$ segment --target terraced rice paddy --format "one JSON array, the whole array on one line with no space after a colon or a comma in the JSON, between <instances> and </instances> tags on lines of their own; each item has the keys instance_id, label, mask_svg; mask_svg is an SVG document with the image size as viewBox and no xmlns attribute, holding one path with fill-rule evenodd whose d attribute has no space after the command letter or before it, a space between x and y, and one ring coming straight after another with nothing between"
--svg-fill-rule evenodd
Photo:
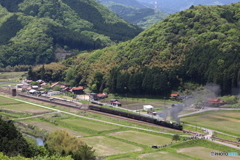
<instances>
[{"instance_id":1,"label":"terraced rice paddy","mask_svg":"<svg viewBox=\"0 0 240 160\"><path fill-rule=\"evenodd\" d=\"M119 127L110 125L99 123L101 122L93 122L81 119L65 119L63 120L62 121L62 122L66 122L65 123L79 127L89 128L90 129L98 131L103 131L116 129Z\"/></svg>"},{"instance_id":2,"label":"terraced rice paddy","mask_svg":"<svg viewBox=\"0 0 240 160\"><path fill-rule=\"evenodd\" d=\"M122 139L128 140L136 143L140 143L141 144L150 146L155 145L162 145L169 144L173 141L169 138L160 136L161 135L155 135L142 132L134 131L123 131L119 132L111 133L108 135Z\"/></svg>"},{"instance_id":3,"label":"terraced rice paddy","mask_svg":"<svg viewBox=\"0 0 240 160\"><path fill-rule=\"evenodd\" d=\"M137 146L113 139L107 137L101 136L97 136L93 137L90 137L84 138L84 140L88 145L93 146L93 147L96 151L96 155L103 156L115 155L120 154L131 152L140 151L144 149L142 148Z\"/></svg>"},{"instance_id":4,"label":"terraced rice paddy","mask_svg":"<svg viewBox=\"0 0 240 160\"><path fill-rule=\"evenodd\" d=\"M188 122L194 125L201 126L216 130L229 133L238 136L240 136L240 120L237 119L233 117L233 118L221 116L222 115L218 115L216 113L221 113L222 112L217 112L212 114L212 112L204 114L194 116L186 117L181 118L181 121ZM237 112L233 114L234 111L231 112L233 113L229 112L224 115L232 115L230 114L237 116L238 113L240 117L240 112Z\"/></svg>"}]
</instances>

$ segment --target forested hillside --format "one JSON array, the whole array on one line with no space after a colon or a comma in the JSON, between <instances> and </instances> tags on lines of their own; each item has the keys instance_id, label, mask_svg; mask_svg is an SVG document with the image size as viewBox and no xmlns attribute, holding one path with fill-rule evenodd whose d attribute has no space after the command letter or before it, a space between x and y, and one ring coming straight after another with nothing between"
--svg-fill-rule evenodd
<instances>
[{"instance_id":1,"label":"forested hillside","mask_svg":"<svg viewBox=\"0 0 240 160\"><path fill-rule=\"evenodd\" d=\"M170 16L164 20L158 23L153 25L133 39L104 49L82 54L75 58L68 59L64 63L68 68L70 80L75 80L76 84L87 85L96 91L101 91L105 88L114 93L153 94L165 94L187 82L205 85L209 81L220 85L222 90L222 94L230 94L233 88L237 87L240 79L240 38L240 33L239 29L240 25L240 3L221 6L206 6L202 5L193 7ZM81 79L76 79L76 75L81 75Z\"/></svg>"},{"instance_id":2,"label":"forested hillside","mask_svg":"<svg viewBox=\"0 0 240 160\"><path fill-rule=\"evenodd\" d=\"M141 29L128 23L94 0L84 1L86 0L12 0L10 1L0 0L0 67L19 65L24 64L40 64L49 63L56 60L56 49L61 48L67 51L73 52L73 50L91 50L105 47L117 42L125 41L132 38L142 31Z\"/></svg>"},{"instance_id":3,"label":"forested hillside","mask_svg":"<svg viewBox=\"0 0 240 160\"><path fill-rule=\"evenodd\" d=\"M113 2L114 3L121 4L132 7L137 8L146 8L146 6L142 4L137 0L97 0L98 2L103 3Z\"/></svg>"},{"instance_id":4,"label":"forested hillside","mask_svg":"<svg viewBox=\"0 0 240 160\"><path fill-rule=\"evenodd\" d=\"M157 1L158 9L163 11L166 13L172 14L183 10L189 9L190 6L194 5L225 5L233 3L236 3L240 1L238 0L155 0ZM154 0L137 0L147 6L152 7L154 6Z\"/></svg>"},{"instance_id":5,"label":"forested hillside","mask_svg":"<svg viewBox=\"0 0 240 160\"><path fill-rule=\"evenodd\" d=\"M153 8L144 7L144 8L136 4L137 5L133 5L136 3L135 1L127 3L124 1L108 0L110 1L100 1L101 3L102 4L107 7L112 11L118 15L122 18L131 23L145 29L149 27L151 25L160 21L164 19L169 15L160 11L156 12L155 12Z\"/></svg>"}]
</instances>

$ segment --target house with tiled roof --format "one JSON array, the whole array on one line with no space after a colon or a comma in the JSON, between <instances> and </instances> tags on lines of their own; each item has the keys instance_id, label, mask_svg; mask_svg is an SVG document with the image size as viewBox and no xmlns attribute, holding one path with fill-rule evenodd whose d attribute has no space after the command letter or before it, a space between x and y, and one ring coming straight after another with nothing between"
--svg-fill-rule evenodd
<instances>
[{"instance_id":1,"label":"house with tiled roof","mask_svg":"<svg viewBox=\"0 0 240 160\"><path fill-rule=\"evenodd\" d=\"M73 87L70 89L70 93L71 92L75 94L82 94L85 92L83 91L84 87L82 86L78 86L80 87Z\"/></svg>"}]
</instances>

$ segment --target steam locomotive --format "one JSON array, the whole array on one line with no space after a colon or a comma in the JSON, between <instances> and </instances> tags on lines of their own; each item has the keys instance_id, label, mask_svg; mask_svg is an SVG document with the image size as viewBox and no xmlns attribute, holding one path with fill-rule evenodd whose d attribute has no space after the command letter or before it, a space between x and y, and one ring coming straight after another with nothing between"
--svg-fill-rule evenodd
<instances>
[{"instance_id":1,"label":"steam locomotive","mask_svg":"<svg viewBox=\"0 0 240 160\"><path fill-rule=\"evenodd\" d=\"M146 122L155 124L166 127L174 129L181 130L183 129L182 125L174 123L170 123L168 122L155 119L156 118L146 117L141 115L130 113L125 112L117 110L101 107L93 105L89 105L89 109L91 110L95 110L96 111L108 113L121 116L129 118L138 120Z\"/></svg>"},{"instance_id":2,"label":"steam locomotive","mask_svg":"<svg viewBox=\"0 0 240 160\"><path fill-rule=\"evenodd\" d=\"M155 124L166 127L174 129L181 130L183 129L182 125L174 123L170 123L165 121L160 121L156 119L135 114L131 113L129 113L112 109L110 109L93 105L89 105L89 109L92 110L109 113L112 114L121 116L138 120L146 122ZM20 96L27 97L49 102L56 104L64 105L69 107L78 108L78 109L82 107L76 104L59 100L58 100L54 98L51 99L47 98L34 96L26 94L20 93L17 94ZM103 104L99 104L97 105L101 105Z\"/></svg>"}]
</instances>

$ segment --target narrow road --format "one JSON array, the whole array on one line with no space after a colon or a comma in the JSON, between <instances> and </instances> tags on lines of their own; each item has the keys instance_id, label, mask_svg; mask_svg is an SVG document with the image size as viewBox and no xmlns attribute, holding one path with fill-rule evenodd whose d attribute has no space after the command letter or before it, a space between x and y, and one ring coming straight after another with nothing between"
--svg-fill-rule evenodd
<instances>
[{"instance_id":1,"label":"narrow road","mask_svg":"<svg viewBox=\"0 0 240 160\"><path fill-rule=\"evenodd\" d=\"M180 118L180 117L184 117L187 116L201 113L209 111L213 111L226 110L240 110L240 108L217 108L205 107L204 109L200 109L199 111L194 112L181 115L177 116Z\"/></svg>"},{"instance_id":2,"label":"narrow road","mask_svg":"<svg viewBox=\"0 0 240 160\"><path fill-rule=\"evenodd\" d=\"M218 141L215 140L211 138L213 134L213 132L217 132L223 134L234 137L237 137L235 136L234 136L227 134L217 131L209 129L202 127L198 127L196 128L200 128L204 130L208 133L205 137L204 135L205 139L206 139L215 143L221 144L226 146L238 149L240 149L240 147L239 147L235 145L230 144ZM196 127L196 126L188 124L184 124L186 125Z\"/></svg>"}]
</instances>

